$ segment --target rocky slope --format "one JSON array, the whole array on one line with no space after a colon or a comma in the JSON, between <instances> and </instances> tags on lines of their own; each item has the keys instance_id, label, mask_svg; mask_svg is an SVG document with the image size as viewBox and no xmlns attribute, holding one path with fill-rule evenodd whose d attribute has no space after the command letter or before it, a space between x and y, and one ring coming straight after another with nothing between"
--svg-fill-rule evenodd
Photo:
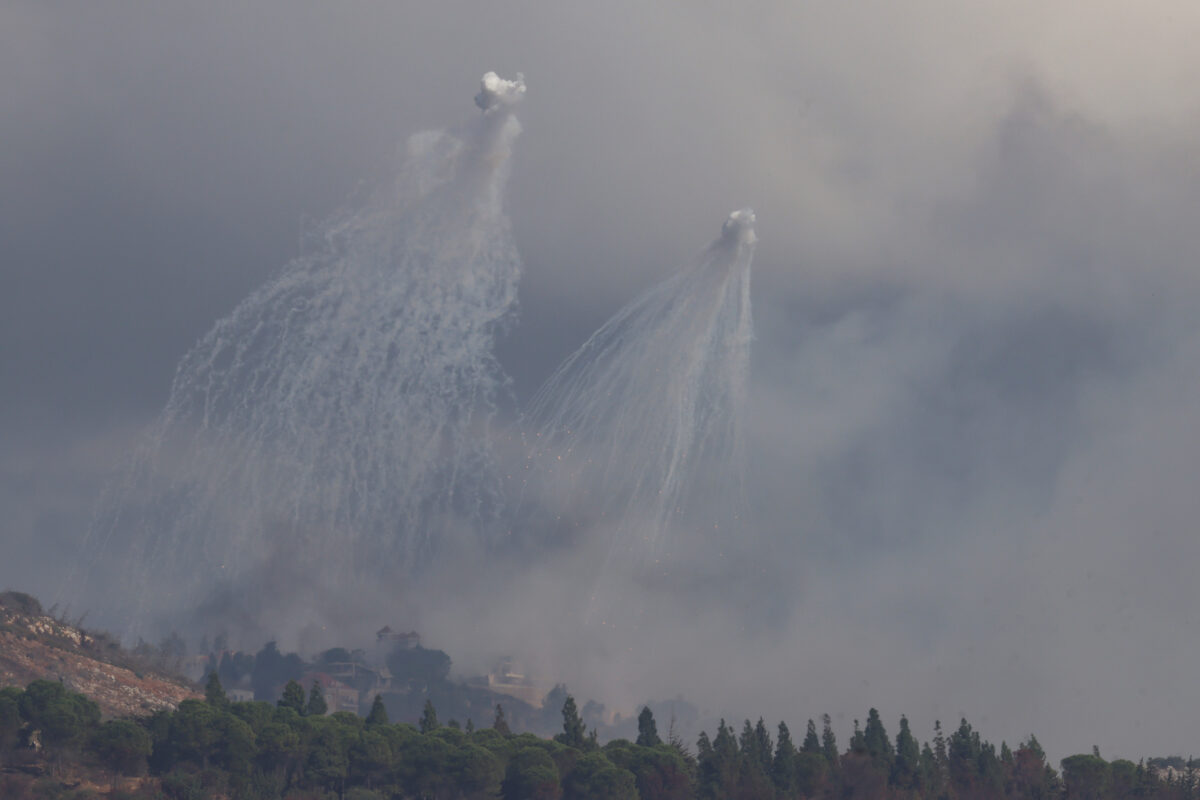
<instances>
[{"instance_id":1,"label":"rocky slope","mask_svg":"<svg viewBox=\"0 0 1200 800\"><path fill-rule=\"evenodd\" d=\"M45 614L35 599L12 592L0 593L0 686L24 686L36 679L61 680L70 690L84 694L97 702L105 716L145 715L160 709L176 707L182 699L200 696L193 685L181 678L171 677L142 666L111 637L86 631Z\"/></svg>"}]
</instances>

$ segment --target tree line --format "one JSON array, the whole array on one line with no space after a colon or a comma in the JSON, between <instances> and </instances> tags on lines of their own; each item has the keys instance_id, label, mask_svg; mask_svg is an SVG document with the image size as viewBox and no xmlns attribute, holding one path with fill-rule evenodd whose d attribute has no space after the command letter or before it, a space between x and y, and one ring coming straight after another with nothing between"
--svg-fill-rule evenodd
<instances>
[{"instance_id":1,"label":"tree line","mask_svg":"<svg viewBox=\"0 0 1200 800\"><path fill-rule=\"evenodd\" d=\"M551 738L513 732L501 704L486 727L439 721L436 706L427 700L418 724L392 723L378 695L365 717L341 711L328 716L319 684L306 690L293 680L277 702L230 702L216 673L211 673L203 700L193 699L145 718L102 721L97 704L57 682L38 680L24 689L0 689L0 794L6 798L53 797L56 778L88 769L119 786L123 777L149 776L134 787L98 796L184 800L225 796L250 800L397 800L401 798L536 800L762 800L880 798L943 800L1177 798L1200 798L1199 764L1178 759L1141 763L1103 760L1097 752L1070 756L1053 769L1034 735L1013 748L984 741L965 719L947 736L938 723L932 741L920 745L902 716L895 737L889 737L875 708L861 727L857 721L847 749L840 748L827 715L820 728L810 719L798 745L785 722L772 735L763 721L743 723L740 733L722 720L711 737L702 731L693 749L669 729L664 739L649 707L641 710L636 741L619 738L601 745L594 729L588 732L572 695L564 697L561 732ZM42 765L49 775L34 781L35 765Z\"/></svg>"}]
</instances>

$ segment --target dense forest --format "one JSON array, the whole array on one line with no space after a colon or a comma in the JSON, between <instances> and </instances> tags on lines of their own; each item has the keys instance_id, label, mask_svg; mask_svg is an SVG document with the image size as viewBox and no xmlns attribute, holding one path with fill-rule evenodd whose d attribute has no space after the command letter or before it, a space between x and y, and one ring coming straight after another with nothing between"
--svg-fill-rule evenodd
<instances>
[{"instance_id":1,"label":"dense forest","mask_svg":"<svg viewBox=\"0 0 1200 800\"><path fill-rule=\"evenodd\" d=\"M0 798L201 798L382 800L386 798L499 798L521 800L778 798L945 798L952 800L1015 798L1200 798L1200 764L1174 759L1139 763L1103 760L1097 752L1063 758L1060 772L1051 767L1033 735L1014 749L984 741L965 719L948 735L937 725L932 743L919 744L902 716L895 737L889 736L875 708L842 749L826 715L820 728L810 719L798 745L785 722L772 734L763 721L745 721L739 731L722 721L711 737L705 731L693 746L669 731L662 735L649 707L640 712L636 742L618 738L603 744L586 727L573 698L567 694L561 708L562 731L552 738L513 732L500 704L485 727L440 720L436 706L427 699L417 725L390 722L385 705L377 695L365 717L347 712L330 713L320 687L288 682L278 702L230 700L216 672L209 674L204 696L143 718L102 720L97 704L55 681L37 680L25 688L0 688Z\"/></svg>"}]
</instances>

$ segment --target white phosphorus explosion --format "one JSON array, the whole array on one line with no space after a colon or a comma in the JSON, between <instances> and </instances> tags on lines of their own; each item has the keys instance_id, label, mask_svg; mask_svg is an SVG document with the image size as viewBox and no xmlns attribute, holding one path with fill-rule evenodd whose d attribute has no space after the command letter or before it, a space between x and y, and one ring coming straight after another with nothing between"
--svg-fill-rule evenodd
<instances>
[{"instance_id":1,"label":"white phosphorus explosion","mask_svg":"<svg viewBox=\"0 0 1200 800\"><path fill-rule=\"evenodd\" d=\"M559 368L534 398L524 418L524 469L503 469L490 443L497 398L508 382L494 355L497 336L514 320L521 266L501 197L520 126L511 111L526 92L523 79L505 80L488 72L475 99L483 114L464 129L412 135L396 178L367 199L317 228L306 252L219 321L181 361L166 407L122 482L103 501L81 560L86 569L107 559L108 573L132 576L119 591L106 592L116 613L133 619L132 634L166 627L232 629L236 636L282 635L295 642L298 626L336 625L351 599L389 597L403 605L405 586L442 582L465 552L515 556L525 564L546 551L581 543L604 554L585 615L597 608L596 597L622 595L619 586L664 574L676 543L676 555L736 534L740 523L741 427L752 333L749 293L754 215L738 210L696 262L621 309ZM503 473L520 475L518 502L507 504ZM610 613L632 620L642 613L602 598Z\"/></svg>"},{"instance_id":2,"label":"white phosphorus explosion","mask_svg":"<svg viewBox=\"0 0 1200 800\"><path fill-rule=\"evenodd\" d=\"M90 534L86 559L124 557L137 568L130 603L149 597L155 608L131 612L143 619L176 616L206 601L205 594L276 566L342 591L365 578L398 580L433 556L446 529L482 531L500 512L500 497L486 434L505 377L493 355L495 336L514 318L521 265L502 201L512 147L521 127L511 112L526 90L521 76L511 82L488 72L475 102L484 113L461 130L426 132L410 137L398 175L360 207L336 215L321 226L308 250L216 324L180 362L166 409L123 484L110 493Z\"/></svg>"},{"instance_id":3,"label":"white phosphorus explosion","mask_svg":"<svg viewBox=\"0 0 1200 800\"><path fill-rule=\"evenodd\" d=\"M731 213L718 240L707 247L698 261L626 305L559 367L532 400L526 419L532 437L525 489L526 505L549 511L538 526L552 526L559 538L573 536L576 528L603 529L610 538L609 560L635 565L670 554L676 536L734 524L740 515L743 412L752 328L749 287L755 239L753 212L747 209Z\"/></svg>"}]
</instances>

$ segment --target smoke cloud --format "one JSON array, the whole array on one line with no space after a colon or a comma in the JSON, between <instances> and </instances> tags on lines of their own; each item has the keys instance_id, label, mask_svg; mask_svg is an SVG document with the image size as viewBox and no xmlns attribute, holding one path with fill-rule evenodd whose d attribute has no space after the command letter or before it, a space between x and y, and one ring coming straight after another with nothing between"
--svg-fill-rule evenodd
<instances>
[{"instance_id":1,"label":"smoke cloud","mask_svg":"<svg viewBox=\"0 0 1200 800\"><path fill-rule=\"evenodd\" d=\"M733 537L679 553L668 578L628 570L619 587L630 603L652 609L633 631L580 624L577 577L605 556L602 533L534 560L471 548L470 530L448 525L449 571L326 605L297 643L317 647L322 626L351 631L412 624L467 672L497 652L520 652L538 673L618 709L682 693L707 714L802 721L830 711L841 736L873 705L891 728L903 711L921 739L963 713L986 737L1013 743L1034 731L1054 758L1099 746L1106 757L1190 753L1200 725L1187 700L1198 649L1187 612L1200 600L1194 577L1200 367L1197 156L1200 11L1180 3L1149 10L1113 2L1061 4L923 1L903 6L754 2L732 11L689 4L573 6L532 2L490 11L454 1L427 7L208 4L203 12L110 1L70 10L24 1L0 9L0 277L0 512L4 519L0 582L53 600L66 579L100 493L167 401L176 364L218 321L304 251L301 236L392 163L397 141L458 119L484 70L528 73L536 91L517 107L524 127L508 190L513 239L523 261L519 319L497 343L497 360L512 380L499 395L491 448L509 464L510 423L545 380L620 308L687 265L730 208L750 203L758 213L745 435L747 524ZM104 610L105 588L127 578L117 564L85 602L96 625L123 626ZM287 587L290 566L283 558L261 585ZM494 98L521 92L500 82Z\"/></svg>"}]
</instances>

